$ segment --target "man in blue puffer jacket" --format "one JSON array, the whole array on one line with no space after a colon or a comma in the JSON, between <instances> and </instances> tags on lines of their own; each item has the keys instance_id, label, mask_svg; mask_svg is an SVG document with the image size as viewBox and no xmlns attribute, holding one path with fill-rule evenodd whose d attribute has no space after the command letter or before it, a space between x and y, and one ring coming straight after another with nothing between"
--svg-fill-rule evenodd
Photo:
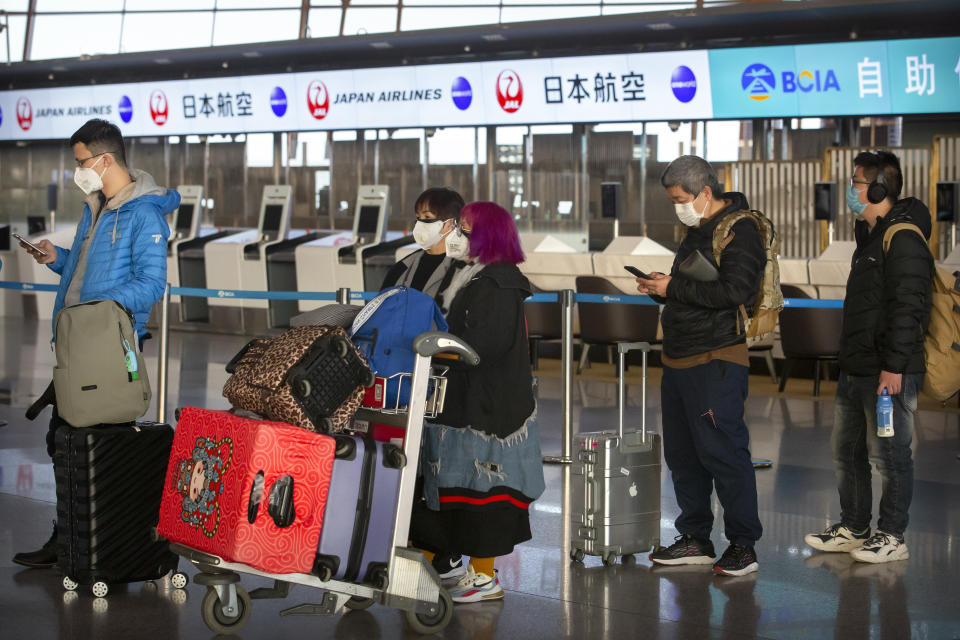
<instances>
[{"instance_id":1,"label":"man in blue puffer jacket","mask_svg":"<svg viewBox=\"0 0 960 640\"><path fill-rule=\"evenodd\" d=\"M127 168L122 134L117 126L103 120L92 119L76 131L69 141L77 166L73 180L88 198L71 249L57 247L48 240L40 240L37 245L46 256L23 245L39 262L62 276L54 307L53 323L61 308L92 300L115 300L133 312L136 331L142 345L146 331L144 326L154 305L163 296L166 280L167 239L170 231L164 216L179 207L180 196L177 191L159 187L148 173ZM14 555L14 562L30 567L50 567L56 564L56 528L51 539L39 551ZM53 456L53 434L61 422L54 411L47 437L48 452Z\"/></svg>"}]
</instances>

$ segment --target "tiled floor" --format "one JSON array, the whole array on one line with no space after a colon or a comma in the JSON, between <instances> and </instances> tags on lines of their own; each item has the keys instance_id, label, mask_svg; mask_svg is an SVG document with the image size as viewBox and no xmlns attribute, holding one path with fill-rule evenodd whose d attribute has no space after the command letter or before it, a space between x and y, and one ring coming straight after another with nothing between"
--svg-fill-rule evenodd
<instances>
[{"instance_id":1,"label":"tiled floor","mask_svg":"<svg viewBox=\"0 0 960 640\"><path fill-rule=\"evenodd\" d=\"M837 517L839 507L828 443L834 403L828 391L817 401L807 396L810 381L798 381L797 391L786 396L752 394L746 409L754 457L772 459L773 468L757 471L764 536L757 546L761 572L742 578L714 578L708 568L655 570L643 555L632 565L603 566L598 558L587 558L585 565L571 564L567 557L570 527L563 514L573 489L566 468L546 466L547 492L532 507L534 539L497 563L507 595L503 602L458 606L444 638L818 638L960 639L960 442L960 413L921 410L915 447L916 487L907 539L912 559L891 565L856 565L846 556L813 553L802 543L804 533L821 529ZM106 599L94 599L87 590L65 593L56 570L26 570L9 562L14 552L38 547L48 537L55 510L52 468L43 447L46 414L36 424L25 421L22 411L46 386L53 362L47 325L0 318L0 419L10 423L0 429L0 638L139 638L211 638L198 613L204 588L191 583L184 592L171 589L168 581L114 588ZM297 586L288 600L258 600L241 638L412 638L400 612L380 607L331 618L278 616L280 610L301 602L319 601L319 591ZM218 392L226 376L222 368L246 338L175 332L171 338L170 406L226 407ZM599 367L575 384L575 428L587 431L613 427L616 416L614 387ZM560 450L559 379L541 378L539 388L544 452ZM666 469L663 478L662 537L670 539L677 508ZM650 385L648 423L659 429L659 389ZM632 384L628 417L638 424L639 388ZM724 549L718 518L713 541ZM244 577L247 588L266 583ZM155 356L157 345L153 340L146 349ZM769 389L758 377L756 389Z\"/></svg>"}]
</instances>

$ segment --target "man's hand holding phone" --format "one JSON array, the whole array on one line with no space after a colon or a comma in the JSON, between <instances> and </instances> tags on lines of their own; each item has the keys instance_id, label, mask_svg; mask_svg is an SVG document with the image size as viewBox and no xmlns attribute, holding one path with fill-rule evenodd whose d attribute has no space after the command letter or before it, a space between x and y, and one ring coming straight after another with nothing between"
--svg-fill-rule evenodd
<instances>
[{"instance_id":1,"label":"man's hand holding phone","mask_svg":"<svg viewBox=\"0 0 960 640\"><path fill-rule=\"evenodd\" d=\"M20 246L30 253L39 264L53 264L57 259L57 250L54 244L45 238L34 243L26 240L17 234L15 237L19 242Z\"/></svg>"},{"instance_id":2,"label":"man's hand holding phone","mask_svg":"<svg viewBox=\"0 0 960 640\"><path fill-rule=\"evenodd\" d=\"M638 284L637 288L639 293L648 295L653 294L665 297L667 287L671 278L659 272L655 272L647 274L637 268L630 265L624 265L625 270L636 276L636 280Z\"/></svg>"}]
</instances>

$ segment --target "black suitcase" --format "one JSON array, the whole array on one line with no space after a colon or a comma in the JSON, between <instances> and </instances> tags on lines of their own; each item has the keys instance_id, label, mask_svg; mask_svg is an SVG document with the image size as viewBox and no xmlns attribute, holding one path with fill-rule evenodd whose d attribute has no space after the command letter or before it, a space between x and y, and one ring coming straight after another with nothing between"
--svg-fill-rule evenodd
<instances>
[{"instance_id":1,"label":"black suitcase","mask_svg":"<svg viewBox=\"0 0 960 640\"><path fill-rule=\"evenodd\" d=\"M178 556L170 552L168 542L157 538L155 532L174 431L169 425L150 422L139 422L134 425L115 425L80 428L62 426L56 430L54 461L57 499L58 563L64 575L64 587L72 591L80 584L92 584L94 595L101 597L107 594L109 585L158 579L177 568Z\"/></svg>"},{"instance_id":2,"label":"black suitcase","mask_svg":"<svg viewBox=\"0 0 960 640\"><path fill-rule=\"evenodd\" d=\"M292 395L308 418L317 426L327 424L326 432L339 431L347 426L361 403L364 394L358 388L372 386L376 379L354 345L344 336L332 333L319 339L301 359L289 370L288 379Z\"/></svg>"}]
</instances>

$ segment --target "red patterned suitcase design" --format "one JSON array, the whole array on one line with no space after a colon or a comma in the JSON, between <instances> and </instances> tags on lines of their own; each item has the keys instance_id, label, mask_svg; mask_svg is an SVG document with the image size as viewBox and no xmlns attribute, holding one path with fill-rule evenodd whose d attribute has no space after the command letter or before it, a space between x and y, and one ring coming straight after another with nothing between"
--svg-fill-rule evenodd
<instances>
[{"instance_id":1,"label":"red patterned suitcase design","mask_svg":"<svg viewBox=\"0 0 960 640\"><path fill-rule=\"evenodd\" d=\"M321 529L333 465L335 442L333 438L282 423L242 418L227 412L186 407L180 413L168 466L157 532L169 540L271 573L308 573L312 570Z\"/></svg>"}]
</instances>

